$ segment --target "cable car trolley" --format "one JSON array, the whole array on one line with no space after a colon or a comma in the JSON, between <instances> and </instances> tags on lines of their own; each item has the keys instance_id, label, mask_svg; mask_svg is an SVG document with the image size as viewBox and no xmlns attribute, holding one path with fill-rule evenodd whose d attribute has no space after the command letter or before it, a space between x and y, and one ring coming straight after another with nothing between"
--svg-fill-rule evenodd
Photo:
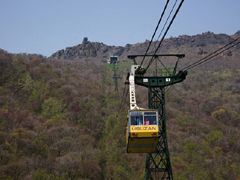
<instances>
[{"instance_id":1,"label":"cable car trolley","mask_svg":"<svg viewBox=\"0 0 240 180\"><path fill-rule=\"evenodd\" d=\"M155 152L156 147L158 140L160 132L159 133L158 118L158 111L153 109L143 109L139 110L129 110L128 113L128 121L126 134L127 150L128 153L151 153Z\"/></svg>"},{"instance_id":2,"label":"cable car trolley","mask_svg":"<svg viewBox=\"0 0 240 180\"><path fill-rule=\"evenodd\" d=\"M127 152L130 153L151 153L155 152L155 151L159 136L158 114L158 110L154 109L144 109L137 106L135 94L135 72L138 67L139 69L139 65L132 65L128 80L129 80L130 105L130 110L128 111L128 115L126 131L126 136Z\"/></svg>"}]
</instances>

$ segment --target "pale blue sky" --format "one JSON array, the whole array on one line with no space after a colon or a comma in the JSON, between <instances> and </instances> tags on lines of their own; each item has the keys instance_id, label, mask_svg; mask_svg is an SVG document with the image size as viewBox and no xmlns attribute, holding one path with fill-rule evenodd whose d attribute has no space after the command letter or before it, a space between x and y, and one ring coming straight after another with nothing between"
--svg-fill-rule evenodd
<instances>
[{"instance_id":1,"label":"pale blue sky","mask_svg":"<svg viewBox=\"0 0 240 180\"><path fill-rule=\"evenodd\" d=\"M90 42L101 42L108 45L123 46L140 42L144 42L146 39L150 40L167 0L74 0L0 0L0 48L12 53L35 53L49 56L59 50L82 43L83 37L87 37ZM194 35L209 31L216 33L216 34L223 33L231 35L240 30L240 0L185 0L166 37L183 35ZM159 28L160 31L175 0L170 0L170 4L166 13L165 18ZM160 32L157 32L156 39ZM180 1L178 0L176 8Z\"/></svg>"}]
</instances>

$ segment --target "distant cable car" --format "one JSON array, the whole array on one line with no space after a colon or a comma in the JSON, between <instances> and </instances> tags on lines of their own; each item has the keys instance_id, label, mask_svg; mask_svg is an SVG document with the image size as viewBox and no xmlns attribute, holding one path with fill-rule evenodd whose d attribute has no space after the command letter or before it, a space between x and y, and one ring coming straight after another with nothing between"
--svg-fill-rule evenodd
<instances>
[{"instance_id":1,"label":"distant cable car","mask_svg":"<svg viewBox=\"0 0 240 180\"><path fill-rule=\"evenodd\" d=\"M128 80L130 97L130 110L128 111L128 115L126 131L126 138L127 152L130 153L154 153L158 142L160 132L159 128L158 115L158 110L154 109L144 109L137 106L135 95L135 85L134 80L135 72L139 65L133 65L131 68L131 72L130 72Z\"/></svg>"},{"instance_id":2,"label":"distant cable car","mask_svg":"<svg viewBox=\"0 0 240 180\"><path fill-rule=\"evenodd\" d=\"M109 64L118 64L119 63L118 56L114 55L110 56L107 62Z\"/></svg>"},{"instance_id":3,"label":"distant cable car","mask_svg":"<svg viewBox=\"0 0 240 180\"><path fill-rule=\"evenodd\" d=\"M129 110L128 113L128 119L126 135L127 152L130 153L151 153L155 152L156 146L158 142L160 131L159 133L158 118L158 111L156 110L152 110L148 109L144 110L143 109L141 110Z\"/></svg>"}]
</instances>

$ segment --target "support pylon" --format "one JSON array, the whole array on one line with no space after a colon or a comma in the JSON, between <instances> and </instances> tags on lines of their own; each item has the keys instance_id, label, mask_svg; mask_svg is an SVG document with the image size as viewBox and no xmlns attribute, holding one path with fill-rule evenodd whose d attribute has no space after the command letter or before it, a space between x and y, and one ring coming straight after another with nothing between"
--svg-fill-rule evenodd
<instances>
[{"instance_id":1,"label":"support pylon","mask_svg":"<svg viewBox=\"0 0 240 180\"><path fill-rule=\"evenodd\" d=\"M145 176L145 180L155 180L159 179L164 180L173 180L172 167L171 168L170 156L168 148L166 128L166 123L165 100L165 87L181 82L186 78L187 71L181 71L176 75L176 70L179 58L186 56L183 54L173 54L175 55L167 54L164 55L154 55L154 59L155 61L159 60L166 71L168 75L157 74L158 70L156 61L156 71L154 77L145 77L142 75L135 76L135 84L149 88L148 89L148 109L157 109L159 113L159 123L160 135L157 146L156 145L155 153L147 153L146 158ZM164 65L158 57L160 56L174 56L179 57L174 67L171 71L164 66ZM137 64L135 58L138 56L144 56L142 55L133 55L128 57L129 59L133 59L134 63ZM151 56L150 54L145 56Z\"/></svg>"},{"instance_id":2,"label":"support pylon","mask_svg":"<svg viewBox=\"0 0 240 180\"><path fill-rule=\"evenodd\" d=\"M113 63L113 69L114 73L113 76L115 87L115 91L118 92L118 83L117 80L121 77L117 76L117 72L118 68L115 67L115 63Z\"/></svg>"}]
</instances>

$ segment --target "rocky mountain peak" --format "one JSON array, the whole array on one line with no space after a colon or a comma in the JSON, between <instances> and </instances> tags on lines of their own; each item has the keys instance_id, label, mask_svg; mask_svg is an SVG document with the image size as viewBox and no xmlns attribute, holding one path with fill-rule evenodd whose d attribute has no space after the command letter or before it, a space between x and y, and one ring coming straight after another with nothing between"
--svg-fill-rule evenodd
<instances>
[{"instance_id":1,"label":"rocky mountain peak","mask_svg":"<svg viewBox=\"0 0 240 180\"><path fill-rule=\"evenodd\" d=\"M230 36L226 34L215 34L209 31L204 33L191 36L186 35L182 35L177 37L171 37L166 40L165 38L158 51L157 54L178 53L185 53L186 55L184 61L188 62L194 59L198 59L203 57L208 54L217 50L235 39L240 36L240 29L234 35ZM128 61L127 55L145 54L147 48L149 44L149 39L142 43L137 43L132 45L128 43L125 47L119 46L109 46L105 44L97 42L90 42L87 37L84 37L82 43L78 45L72 47L68 47L64 50L60 50L50 56L49 58L57 59L74 60L79 60L89 58L93 58L99 61L107 62L107 60L111 55L115 55L119 56L119 61ZM240 57L240 45L237 45L221 55L220 59L226 59L227 57L235 60ZM153 54L159 42L154 41L151 47L148 52L148 54Z\"/></svg>"},{"instance_id":2,"label":"rocky mountain peak","mask_svg":"<svg viewBox=\"0 0 240 180\"><path fill-rule=\"evenodd\" d=\"M82 43L83 44L87 44L88 42L88 38L86 37L84 37Z\"/></svg>"},{"instance_id":3,"label":"rocky mountain peak","mask_svg":"<svg viewBox=\"0 0 240 180\"><path fill-rule=\"evenodd\" d=\"M240 37L240 30L239 30L231 37L236 38Z\"/></svg>"}]
</instances>

